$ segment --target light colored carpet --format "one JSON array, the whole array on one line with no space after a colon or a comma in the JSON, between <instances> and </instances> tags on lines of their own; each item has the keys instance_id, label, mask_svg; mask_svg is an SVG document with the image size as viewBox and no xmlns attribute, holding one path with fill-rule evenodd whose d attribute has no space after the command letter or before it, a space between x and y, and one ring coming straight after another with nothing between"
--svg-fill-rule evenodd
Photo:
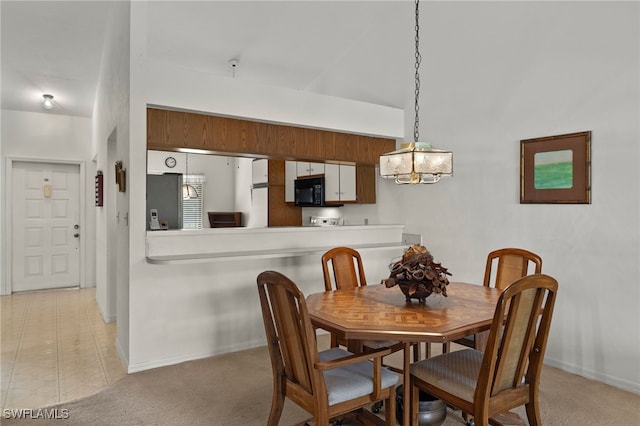
<instances>
[{"instance_id":1,"label":"light colored carpet","mask_svg":"<svg viewBox=\"0 0 640 426\"><path fill-rule=\"evenodd\" d=\"M129 375L102 392L81 399L46 408L49 412L63 417L68 409L68 419L8 419L5 412L0 420L1 425L66 425L226 425L265 425L268 417L272 391L271 366L266 346L240 352L188 362ZM640 396L546 366L542 374L540 400L543 423L550 426L576 425L587 426L617 426L640 425ZM293 425L309 419L309 414L287 400L280 425ZM444 426L454 426L465 424L458 412L450 411ZM48 414L34 410L31 416ZM517 409L518 413L525 419L524 409Z\"/></svg>"}]
</instances>

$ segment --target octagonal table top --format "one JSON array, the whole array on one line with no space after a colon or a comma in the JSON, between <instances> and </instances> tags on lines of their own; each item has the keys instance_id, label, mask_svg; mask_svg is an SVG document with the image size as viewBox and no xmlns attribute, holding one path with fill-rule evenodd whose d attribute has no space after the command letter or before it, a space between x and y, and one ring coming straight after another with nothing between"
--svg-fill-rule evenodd
<instances>
[{"instance_id":1,"label":"octagonal table top","mask_svg":"<svg viewBox=\"0 0 640 426\"><path fill-rule=\"evenodd\" d=\"M312 294L307 297L307 307L312 321L314 325L348 339L397 340L407 342L421 342L442 343L464 337L490 328L500 291L480 285L452 281L447 287L448 297L438 294L432 294L422 303L415 300L407 301L399 287L387 288L383 285L369 285L352 289L334 291Z\"/></svg>"}]
</instances>

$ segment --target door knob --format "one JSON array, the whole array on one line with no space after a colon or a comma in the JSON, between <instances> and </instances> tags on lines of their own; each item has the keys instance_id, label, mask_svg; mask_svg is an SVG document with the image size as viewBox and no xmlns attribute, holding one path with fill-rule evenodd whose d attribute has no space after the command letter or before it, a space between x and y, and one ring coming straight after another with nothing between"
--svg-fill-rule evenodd
<instances>
[{"instance_id":1,"label":"door knob","mask_svg":"<svg viewBox=\"0 0 640 426\"><path fill-rule=\"evenodd\" d=\"M74 233L74 235L72 235L76 238L80 238L79 237L80 234L78 233Z\"/></svg>"},{"instance_id":2,"label":"door knob","mask_svg":"<svg viewBox=\"0 0 640 426\"><path fill-rule=\"evenodd\" d=\"M74 229L77 229L75 230L79 229L79 225L77 223L75 226L74 224Z\"/></svg>"}]
</instances>

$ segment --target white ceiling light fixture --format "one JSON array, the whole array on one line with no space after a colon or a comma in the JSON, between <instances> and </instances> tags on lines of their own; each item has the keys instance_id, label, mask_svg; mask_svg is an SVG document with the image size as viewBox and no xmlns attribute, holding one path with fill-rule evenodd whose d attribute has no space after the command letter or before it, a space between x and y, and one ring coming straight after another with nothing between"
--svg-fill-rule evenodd
<instances>
[{"instance_id":1,"label":"white ceiling light fixture","mask_svg":"<svg viewBox=\"0 0 640 426\"><path fill-rule=\"evenodd\" d=\"M415 17L415 105L414 142L402 143L400 150L387 153L380 156L380 176L384 178L393 179L399 184L438 183L442 176L451 176L453 172L453 155L452 151L446 151L433 148L430 143L418 142L419 136L419 95L420 83L419 68L421 60L419 49L419 0L416 0Z\"/></svg>"},{"instance_id":2,"label":"white ceiling light fixture","mask_svg":"<svg viewBox=\"0 0 640 426\"><path fill-rule=\"evenodd\" d=\"M53 95L49 94L43 94L42 107L47 110L50 110L54 108L55 104Z\"/></svg>"}]
</instances>

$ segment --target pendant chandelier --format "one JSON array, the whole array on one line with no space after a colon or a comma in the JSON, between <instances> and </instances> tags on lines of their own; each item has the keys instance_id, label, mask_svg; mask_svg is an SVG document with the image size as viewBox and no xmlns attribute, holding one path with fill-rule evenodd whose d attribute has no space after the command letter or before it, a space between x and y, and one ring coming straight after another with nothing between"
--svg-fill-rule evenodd
<instances>
[{"instance_id":1,"label":"pendant chandelier","mask_svg":"<svg viewBox=\"0 0 640 426\"><path fill-rule=\"evenodd\" d=\"M186 163L184 179L182 187L182 195L185 200L191 199L195 199L199 197L198 193L194 186L190 184L189 180L188 167L188 153L185 155L186 159Z\"/></svg>"},{"instance_id":2,"label":"pendant chandelier","mask_svg":"<svg viewBox=\"0 0 640 426\"><path fill-rule=\"evenodd\" d=\"M415 17L415 106L414 141L401 144L400 150L387 153L380 156L380 176L384 178L393 179L399 184L437 183L442 176L451 176L453 172L453 152L433 148L430 143L418 142L419 136L419 95L420 83L419 68L421 60L419 49L419 0L416 0Z\"/></svg>"}]
</instances>

